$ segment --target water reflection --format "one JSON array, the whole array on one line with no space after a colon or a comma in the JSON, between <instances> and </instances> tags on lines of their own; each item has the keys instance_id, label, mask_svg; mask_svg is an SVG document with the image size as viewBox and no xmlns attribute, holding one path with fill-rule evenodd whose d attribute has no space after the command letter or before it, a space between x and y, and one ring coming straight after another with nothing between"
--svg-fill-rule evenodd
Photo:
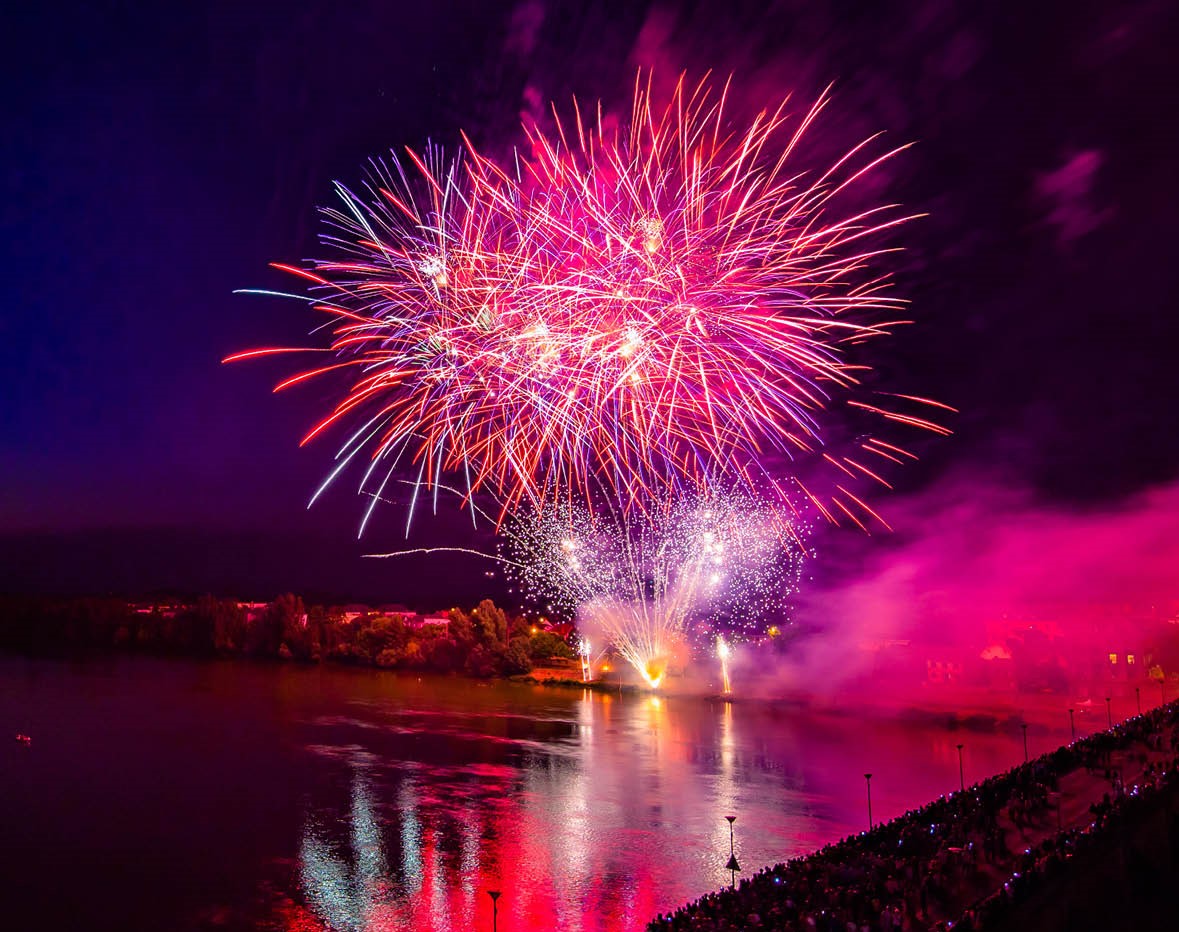
<instances>
[{"instance_id":1,"label":"water reflection","mask_svg":"<svg viewBox=\"0 0 1179 932\"><path fill-rule=\"evenodd\" d=\"M501 890L499 930L638 930L657 913L729 882L726 814L735 814L737 854L748 872L867 827L864 773L871 771L874 816L883 819L958 787L958 742L969 781L1023 760L1020 728L950 731L943 717L905 723L847 715L821 717L784 706L640 697L334 670L137 660L82 664L0 660L0 714L35 736L33 752L13 747L0 767L0 831L12 854L0 862L11 889L21 891L6 907L13 928L73 928L149 932L162 928L232 932L278 927L293 932L412 929L481 932L492 925L488 888ZM1043 746L1068 737L1068 715L1048 708L1036 735Z\"/></svg>"},{"instance_id":2,"label":"water reflection","mask_svg":"<svg viewBox=\"0 0 1179 932\"><path fill-rule=\"evenodd\" d=\"M782 767L741 738L731 703L682 706L657 696L619 698L586 692L552 716L515 716L506 711L480 717L444 716L431 724L421 710L361 709L356 722L320 721L319 728L345 732L346 746L315 741L308 748L348 771L349 804L321 797L310 800L301 844L299 878L305 903L319 920L340 932L407 928L443 930L481 928L490 910L487 889L504 890L499 912L504 929L639 929L660 909L721 882L729 846L725 813L738 812L750 820L749 832L742 823L739 840L756 835L752 861L780 856L786 839L813 833L811 808L795 795ZM409 736L426 745L445 735L447 753L421 757L446 762L429 764L380 752L383 738ZM371 728L373 715L386 718L383 728Z\"/></svg>"},{"instance_id":3,"label":"water reflection","mask_svg":"<svg viewBox=\"0 0 1179 932\"><path fill-rule=\"evenodd\" d=\"M313 821L309 819L303 835L299 861L302 886L313 909L330 926L342 932L359 932L372 927L372 918L379 900L387 871L385 854L368 784L363 769L358 768L353 779L350 819L351 831L349 857L335 850L330 842L321 836Z\"/></svg>"}]
</instances>

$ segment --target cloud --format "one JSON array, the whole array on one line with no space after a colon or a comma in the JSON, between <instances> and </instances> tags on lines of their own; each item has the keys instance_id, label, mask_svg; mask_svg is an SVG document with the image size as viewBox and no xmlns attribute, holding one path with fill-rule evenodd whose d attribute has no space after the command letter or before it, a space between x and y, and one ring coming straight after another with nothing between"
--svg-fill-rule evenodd
<instances>
[{"instance_id":1,"label":"cloud","mask_svg":"<svg viewBox=\"0 0 1179 932\"><path fill-rule=\"evenodd\" d=\"M1035 183L1035 196L1045 211L1044 222L1055 229L1059 245L1066 246L1096 229L1110 218L1113 212L1111 208L1098 209L1095 202L1095 189L1098 173L1104 161L1100 151L1088 149L1072 155L1057 169L1037 176Z\"/></svg>"},{"instance_id":2,"label":"cloud","mask_svg":"<svg viewBox=\"0 0 1179 932\"><path fill-rule=\"evenodd\" d=\"M541 0L526 0L513 9L508 25L504 48L504 53L524 59L530 57L534 51L545 19L545 9Z\"/></svg>"}]
</instances>

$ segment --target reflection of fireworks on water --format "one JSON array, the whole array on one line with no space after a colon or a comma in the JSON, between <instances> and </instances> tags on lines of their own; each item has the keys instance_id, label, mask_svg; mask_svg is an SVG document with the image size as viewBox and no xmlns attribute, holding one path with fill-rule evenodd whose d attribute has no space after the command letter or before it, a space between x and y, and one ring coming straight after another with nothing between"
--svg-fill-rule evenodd
<instances>
[{"instance_id":1,"label":"reflection of fireworks on water","mask_svg":"<svg viewBox=\"0 0 1179 932\"><path fill-rule=\"evenodd\" d=\"M627 505L721 473L746 480L759 472L760 451L773 447L791 456L820 446L820 411L858 381L842 347L885 333L901 302L885 294L885 277L871 270L884 251L873 237L904 219L888 204L852 211L841 197L891 152L870 153L875 141L863 142L825 171L810 173L796 164L797 149L828 100L791 116L784 101L743 127L732 124L721 92L680 82L665 101L637 82L630 121L618 127L580 111L551 137L527 127L529 150L509 173L469 148L464 171L433 150L389 163L373 161L367 183L355 190L337 185L341 206L325 211L332 257L285 269L310 283L312 306L330 317L332 362L279 383L280 389L333 370L355 371L356 379L306 439L341 421L354 424L325 486L353 459L368 460L361 483L375 502L398 466L412 464L418 486L432 490L447 472L461 477L465 490L489 490L506 511L523 501L538 505L605 484ZM907 453L869 438L846 456L824 455L844 475L824 502L792 478L823 514L858 521L872 510L848 488L850 478L876 478L871 457L894 460ZM851 402L892 420L937 429L936 425L894 409L921 399L893 395L885 405ZM236 359L292 351L272 348L237 354Z\"/></svg>"},{"instance_id":2,"label":"reflection of fireworks on water","mask_svg":"<svg viewBox=\"0 0 1179 932\"><path fill-rule=\"evenodd\" d=\"M360 770L353 777L351 817L353 865L339 855L310 823L305 829L299 859L301 884L314 911L331 929L340 932L365 932L374 926L373 918L381 911L382 883L388 869L370 786Z\"/></svg>"},{"instance_id":3,"label":"reflection of fireworks on water","mask_svg":"<svg viewBox=\"0 0 1179 932\"><path fill-rule=\"evenodd\" d=\"M689 622L724 619L752 632L768 609L780 607L797 582L806 553L804 523L785 507L743 491L709 491L654 503L647 510L623 515L616 511L597 512L582 506L546 506L510 523L507 530L508 563L530 598L547 600L554 609L576 614L581 628L599 631L653 689L660 685L678 654L686 650Z\"/></svg>"},{"instance_id":4,"label":"reflection of fireworks on water","mask_svg":"<svg viewBox=\"0 0 1179 932\"><path fill-rule=\"evenodd\" d=\"M729 695L732 691L729 667L729 661L731 654L731 648L723 634L717 636L716 643L716 653L720 664L722 679L722 694Z\"/></svg>"}]
</instances>

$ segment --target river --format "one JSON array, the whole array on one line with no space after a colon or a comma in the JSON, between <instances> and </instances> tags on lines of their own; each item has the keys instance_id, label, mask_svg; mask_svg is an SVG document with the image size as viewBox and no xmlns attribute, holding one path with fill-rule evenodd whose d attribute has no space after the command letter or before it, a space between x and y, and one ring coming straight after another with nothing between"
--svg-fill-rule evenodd
<instances>
[{"instance_id":1,"label":"river","mask_svg":"<svg viewBox=\"0 0 1179 932\"><path fill-rule=\"evenodd\" d=\"M729 882L729 814L735 815L736 854L745 872L813 849L867 825L866 772L871 772L872 816L885 819L959 786L959 742L968 782L1023 760L1022 737L1010 731L951 730L945 723L808 713L791 706L676 698L334 669L122 657L71 662L0 657L0 884L5 928L48 930L398 930L491 930L490 889L499 890L498 930L636 930L662 911ZM1067 740L1067 730L1032 721L1032 754ZM17 732L33 737L28 747L12 739Z\"/></svg>"}]
</instances>

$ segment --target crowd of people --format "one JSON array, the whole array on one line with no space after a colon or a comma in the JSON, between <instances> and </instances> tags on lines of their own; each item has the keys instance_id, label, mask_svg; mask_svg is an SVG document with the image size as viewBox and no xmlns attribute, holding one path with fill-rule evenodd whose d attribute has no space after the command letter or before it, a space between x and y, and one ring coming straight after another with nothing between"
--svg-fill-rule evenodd
<instances>
[{"instance_id":1,"label":"crowd of people","mask_svg":"<svg viewBox=\"0 0 1179 932\"><path fill-rule=\"evenodd\" d=\"M1178 703L1139 716L915 810L811 854L763 870L729 890L715 892L649 923L651 932L735 932L739 930L798 930L802 932L898 932L917 929L978 930L994 927L1079 851L1102 843L1110 829L1135 809L1148 804L1159 789L1179 783L1179 743L1174 726L1179 717ZM1066 828L1060 823L1060 779L1081 766L1109 781L1110 791L1092 807L1089 822ZM1141 777L1128 787L1113 762L1115 753L1131 751L1145 764ZM1029 826L1056 823L1043 841L1012 849L1008 836L1019 838Z\"/></svg>"}]
</instances>

